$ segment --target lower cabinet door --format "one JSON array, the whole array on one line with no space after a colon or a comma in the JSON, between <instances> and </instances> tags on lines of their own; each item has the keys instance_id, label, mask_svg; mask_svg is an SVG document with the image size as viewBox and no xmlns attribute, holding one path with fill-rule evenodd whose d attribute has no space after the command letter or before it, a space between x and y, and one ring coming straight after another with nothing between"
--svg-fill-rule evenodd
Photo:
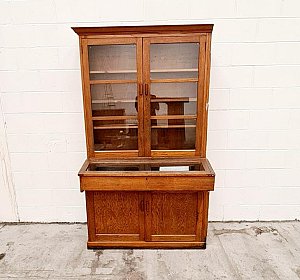
<instances>
[{"instance_id":1,"label":"lower cabinet door","mask_svg":"<svg viewBox=\"0 0 300 280\"><path fill-rule=\"evenodd\" d=\"M201 204L198 198L199 193L195 192L150 192L145 194L146 226L146 241L154 241L158 242L161 241L191 242L200 241L200 236L201 224L199 218L199 211L201 211Z\"/></svg>"},{"instance_id":2,"label":"lower cabinet door","mask_svg":"<svg viewBox=\"0 0 300 280\"><path fill-rule=\"evenodd\" d=\"M144 218L143 197L143 193L139 192L122 192L118 191L108 192L87 191L86 196L88 220L89 241L111 242L118 241L137 241L144 240Z\"/></svg>"}]
</instances>

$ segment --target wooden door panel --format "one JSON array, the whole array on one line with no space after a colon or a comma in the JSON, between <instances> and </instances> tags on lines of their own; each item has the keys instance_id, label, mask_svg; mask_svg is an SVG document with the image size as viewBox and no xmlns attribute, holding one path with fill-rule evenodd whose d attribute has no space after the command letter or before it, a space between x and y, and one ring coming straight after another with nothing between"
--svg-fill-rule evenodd
<instances>
[{"instance_id":1,"label":"wooden door panel","mask_svg":"<svg viewBox=\"0 0 300 280\"><path fill-rule=\"evenodd\" d=\"M144 235L144 212L142 212L140 206L143 201L142 193L137 192L94 192L93 202L94 204L94 227L96 240L106 241L135 241L142 240Z\"/></svg>"},{"instance_id":2,"label":"wooden door panel","mask_svg":"<svg viewBox=\"0 0 300 280\"><path fill-rule=\"evenodd\" d=\"M148 241L196 241L197 238L196 234L197 230L198 208L198 194L195 192L191 193L151 192L147 197L146 203L147 207L147 212L146 225L147 223L146 233Z\"/></svg>"}]
</instances>

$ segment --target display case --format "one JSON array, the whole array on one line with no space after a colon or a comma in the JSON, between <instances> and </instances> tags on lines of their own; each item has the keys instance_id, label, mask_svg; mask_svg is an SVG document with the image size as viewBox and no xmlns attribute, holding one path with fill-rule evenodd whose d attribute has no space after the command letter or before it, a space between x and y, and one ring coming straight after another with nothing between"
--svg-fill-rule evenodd
<instances>
[{"instance_id":1,"label":"display case","mask_svg":"<svg viewBox=\"0 0 300 280\"><path fill-rule=\"evenodd\" d=\"M208 202L208 193L214 189L214 173L206 157L207 120L210 62L210 48L212 25L109 27L72 28L79 35L87 153L87 159L79 173L81 191L85 191L86 196L88 227L88 247L177 248L204 248L206 243Z\"/></svg>"}]
</instances>

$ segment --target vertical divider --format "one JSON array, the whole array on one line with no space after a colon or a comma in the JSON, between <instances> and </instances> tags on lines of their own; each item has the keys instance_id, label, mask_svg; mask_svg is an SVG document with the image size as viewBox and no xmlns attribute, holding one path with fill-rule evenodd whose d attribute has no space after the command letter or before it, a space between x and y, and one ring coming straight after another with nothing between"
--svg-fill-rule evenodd
<instances>
[{"instance_id":1,"label":"vertical divider","mask_svg":"<svg viewBox=\"0 0 300 280\"><path fill-rule=\"evenodd\" d=\"M150 83L150 42L149 38L143 38L143 77L144 89L148 88L147 89L148 94L146 95L144 90L144 97L143 95L144 101L144 136L145 156L151 156L151 118L150 120L151 114L151 104Z\"/></svg>"},{"instance_id":2,"label":"vertical divider","mask_svg":"<svg viewBox=\"0 0 300 280\"><path fill-rule=\"evenodd\" d=\"M80 51L81 49L80 56L81 66L82 84L83 100L84 108L85 124L86 138L87 154L88 158L91 158L95 156L94 142L93 131L92 110L91 95L90 82L89 71L88 48L88 41L89 40L80 38Z\"/></svg>"},{"instance_id":3,"label":"vertical divider","mask_svg":"<svg viewBox=\"0 0 300 280\"><path fill-rule=\"evenodd\" d=\"M137 95L138 107L137 105L138 113L138 155L143 157L145 153L144 148L144 96L143 75L143 41L142 37L138 38L137 37L136 48L136 53L137 75Z\"/></svg>"},{"instance_id":4,"label":"vertical divider","mask_svg":"<svg viewBox=\"0 0 300 280\"><path fill-rule=\"evenodd\" d=\"M202 134L203 134L201 146L201 152L200 156L204 158L206 157L207 134L208 123L208 119L209 91L210 77L211 57L211 34L207 34L202 36L206 38L205 64L204 81L204 89L203 96L204 100L203 109L203 121Z\"/></svg>"},{"instance_id":5,"label":"vertical divider","mask_svg":"<svg viewBox=\"0 0 300 280\"><path fill-rule=\"evenodd\" d=\"M195 145L196 147L195 156L205 157L206 153L206 146L203 147L204 138L206 138L206 132L204 131L206 128L205 123L206 119L205 114L206 116L206 100L204 92L205 92L205 80L204 76L205 74L206 52L206 35L201 34L199 40L200 44L199 48L198 67L198 76L197 109L196 132L196 141Z\"/></svg>"}]
</instances>

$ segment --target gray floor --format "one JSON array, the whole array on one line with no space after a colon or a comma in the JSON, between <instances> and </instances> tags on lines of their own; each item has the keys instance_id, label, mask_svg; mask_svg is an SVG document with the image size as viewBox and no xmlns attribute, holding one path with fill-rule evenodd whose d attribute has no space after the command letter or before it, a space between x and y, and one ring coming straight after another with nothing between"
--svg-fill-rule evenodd
<instances>
[{"instance_id":1,"label":"gray floor","mask_svg":"<svg viewBox=\"0 0 300 280\"><path fill-rule=\"evenodd\" d=\"M300 279L300 222L266 223L209 223L208 245L206 250L86 250L86 225L80 224L50 224L0 225L0 279L123 279L137 280L142 279L170 279L174 280L193 279Z\"/></svg>"}]
</instances>

